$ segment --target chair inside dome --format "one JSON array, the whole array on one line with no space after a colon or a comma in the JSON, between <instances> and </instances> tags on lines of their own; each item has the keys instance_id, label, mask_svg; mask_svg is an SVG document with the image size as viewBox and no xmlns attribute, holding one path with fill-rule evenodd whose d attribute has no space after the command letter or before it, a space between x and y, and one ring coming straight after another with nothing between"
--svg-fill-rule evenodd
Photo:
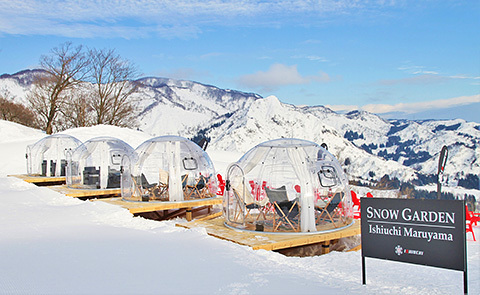
<instances>
[{"instance_id":1,"label":"chair inside dome","mask_svg":"<svg viewBox=\"0 0 480 295\"><path fill-rule=\"evenodd\" d=\"M321 146L313 142L297 139L278 139L259 144L246 153L239 161L230 165L227 170L223 212L227 226L247 230L281 233L304 233L336 230L351 225L353 221L352 205L350 192L347 179L341 167L335 157Z\"/></svg>"},{"instance_id":2,"label":"chair inside dome","mask_svg":"<svg viewBox=\"0 0 480 295\"><path fill-rule=\"evenodd\" d=\"M27 174L31 176L36 176L55 177L66 176L67 152L71 152L81 145L81 141L72 136L64 134L55 134L46 137L31 145L27 146L26 150L27 168Z\"/></svg>"},{"instance_id":3,"label":"chair inside dome","mask_svg":"<svg viewBox=\"0 0 480 295\"><path fill-rule=\"evenodd\" d=\"M111 137L97 137L87 141L76 149L72 154L68 154L67 182L67 186L71 188L82 189L119 189L121 180L121 163L124 156L133 154L134 150L131 146L119 139Z\"/></svg>"},{"instance_id":4,"label":"chair inside dome","mask_svg":"<svg viewBox=\"0 0 480 295\"><path fill-rule=\"evenodd\" d=\"M213 163L207 153L194 142L180 136L161 136L146 141L135 150L137 159L125 158L123 163L122 186L122 199L129 201L153 201L176 202L211 198L216 197L217 181Z\"/></svg>"}]
</instances>

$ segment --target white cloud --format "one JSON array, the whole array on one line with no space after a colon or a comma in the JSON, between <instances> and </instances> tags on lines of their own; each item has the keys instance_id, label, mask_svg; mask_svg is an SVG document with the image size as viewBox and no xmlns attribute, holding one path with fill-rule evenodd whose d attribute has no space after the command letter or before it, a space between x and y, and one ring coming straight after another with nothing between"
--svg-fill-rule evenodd
<instances>
[{"instance_id":1,"label":"white cloud","mask_svg":"<svg viewBox=\"0 0 480 295\"><path fill-rule=\"evenodd\" d=\"M421 74L423 75L418 75L416 76L398 79L391 79L381 80L380 79L379 84L388 86L391 85L405 85L419 84L423 85L425 84L440 83L450 79L452 79L448 77L431 74Z\"/></svg>"},{"instance_id":2,"label":"white cloud","mask_svg":"<svg viewBox=\"0 0 480 295\"><path fill-rule=\"evenodd\" d=\"M298 59L306 59L312 61L324 62L328 62L328 58L327 60L325 57L314 55L296 55L291 58Z\"/></svg>"},{"instance_id":3,"label":"white cloud","mask_svg":"<svg viewBox=\"0 0 480 295\"><path fill-rule=\"evenodd\" d=\"M411 103L385 104L370 104L362 106L352 105L327 105L325 106L337 112L346 112L356 110L364 110L373 113L378 114L397 113L412 114L439 109L447 109L460 106L463 106L475 103L480 103L480 94L478 95L457 97L448 99L443 99L430 101Z\"/></svg>"},{"instance_id":4,"label":"white cloud","mask_svg":"<svg viewBox=\"0 0 480 295\"><path fill-rule=\"evenodd\" d=\"M442 74L437 71L431 70L427 70L425 66L412 65L408 61L406 65L401 66L397 69L408 74L416 76L399 79L381 80L379 83L383 85L411 84L427 84L443 82L447 80L460 79L466 79L475 80L480 79L480 77L476 76L471 76L463 74L454 75L450 75Z\"/></svg>"},{"instance_id":5,"label":"white cloud","mask_svg":"<svg viewBox=\"0 0 480 295\"><path fill-rule=\"evenodd\" d=\"M390 6L391 4L378 3L360 4L356 1L346 0L328 0L322 1L294 0L286 1L268 0L264 1L244 0L219 1L215 0L178 0L174 1L140 0L99 1L91 0L26 0L20 1L0 0L0 34L55 35L71 37L76 33L76 37L103 36L132 38L136 36L141 38L145 34L155 34L161 36L178 35L182 37L188 37L201 30L198 28L205 24L234 25L273 25L285 21L298 22L300 14L303 20L307 17L314 21L333 15L341 15L345 12L354 11L358 14L368 6L368 10Z\"/></svg>"},{"instance_id":6,"label":"white cloud","mask_svg":"<svg viewBox=\"0 0 480 295\"><path fill-rule=\"evenodd\" d=\"M449 76L449 78L456 79L467 79L480 80L480 76L476 76L460 75L452 75L454 76Z\"/></svg>"},{"instance_id":7,"label":"white cloud","mask_svg":"<svg viewBox=\"0 0 480 295\"><path fill-rule=\"evenodd\" d=\"M331 80L328 74L322 72L315 76L302 76L298 71L296 65L289 66L287 65L277 63L272 65L267 71L259 71L253 74L244 75L238 79L238 83L242 86L253 88L261 89L264 91L270 91L279 87L289 85L307 84L313 81L320 82L327 82Z\"/></svg>"},{"instance_id":8,"label":"white cloud","mask_svg":"<svg viewBox=\"0 0 480 295\"><path fill-rule=\"evenodd\" d=\"M411 65L402 65L404 66L400 66L398 69L402 71L410 74L421 75L437 75L440 74L436 71L431 70L427 70L425 69L426 67L425 66Z\"/></svg>"},{"instance_id":9,"label":"white cloud","mask_svg":"<svg viewBox=\"0 0 480 295\"><path fill-rule=\"evenodd\" d=\"M476 103L480 103L480 95L475 95L471 96L464 96L447 99L436 100L423 102L411 103L401 103L392 105L386 104L371 104L363 106L362 109L373 113L382 114L382 113L399 112L410 114L436 109L444 109Z\"/></svg>"}]
</instances>

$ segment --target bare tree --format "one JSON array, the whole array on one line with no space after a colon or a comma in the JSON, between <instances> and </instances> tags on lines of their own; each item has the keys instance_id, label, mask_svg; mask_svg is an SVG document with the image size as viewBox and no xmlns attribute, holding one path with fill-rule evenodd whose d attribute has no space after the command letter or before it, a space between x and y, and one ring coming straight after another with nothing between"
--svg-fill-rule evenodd
<instances>
[{"instance_id":1,"label":"bare tree","mask_svg":"<svg viewBox=\"0 0 480 295\"><path fill-rule=\"evenodd\" d=\"M137 85L133 80L137 75L135 67L128 61L120 57L113 49L107 50L101 50L93 49L88 52L91 60L91 78L95 88L91 101L92 108L95 112L95 118L96 124L106 124L124 127L134 127L136 124L136 112L135 114L136 103L131 96L137 89Z\"/></svg>"},{"instance_id":2,"label":"bare tree","mask_svg":"<svg viewBox=\"0 0 480 295\"><path fill-rule=\"evenodd\" d=\"M69 90L68 91L68 97L71 97L64 104L61 111L63 115L62 118L66 127L69 128L86 127L95 125L94 113L91 104L91 84L84 82Z\"/></svg>"},{"instance_id":3,"label":"bare tree","mask_svg":"<svg viewBox=\"0 0 480 295\"><path fill-rule=\"evenodd\" d=\"M40 62L42 69L46 71L44 75L38 75L34 81L34 88L31 94L28 98L34 112L37 113L39 122L47 134L52 134L55 128L59 130L65 129L61 126L55 126L58 115L67 100L67 90L80 83L86 77L88 70L89 60L82 50L82 46L73 47L71 43L67 42L58 47L54 48L49 55L41 57Z\"/></svg>"}]
</instances>

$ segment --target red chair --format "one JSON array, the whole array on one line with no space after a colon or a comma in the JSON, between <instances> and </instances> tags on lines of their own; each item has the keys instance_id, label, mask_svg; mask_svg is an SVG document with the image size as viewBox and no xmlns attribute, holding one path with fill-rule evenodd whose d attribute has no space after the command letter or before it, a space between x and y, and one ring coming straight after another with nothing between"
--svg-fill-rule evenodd
<instances>
[{"instance_id":1,"label":"red chair","mask_svg":"<svg viewBox=\"0 0 480 295\"><path fill-rule=\"evenodd\" d=\"M475 214L474 212L470 211L469 210L467 206L465 206L466 214L466 233L471 232L473 237L473 240L476 241L475 235L473 229L473 225L477 225L477 222L480 221L480 217Z\"/></svg>"},{"instance_id":2,"label":"red chair","mask_svg":"<svg viewBox=\"0 0 480 295\"><path fill-rule=\"evenodd\" d=\"M219 183L218 188L218 190L216 194L218 195L222 195L223 196L225 188L225 181L222 177L221 174L217 174L217 178Z\"/></svg>"},{"instance_id":3,"label":"red chair","mask_svg":"<svg viewBox=\"0 0 480 295\"><path fill-rule=\"evenodd\" d=\"M264 199L266 197L265 190L266 185L266 181L263 181L261 186L252 180L250 180L249 183L251 187L251 193L254 197L256 201L260 201Z\"/></svg>"},{"instance_id":4,"label":"red chair","mask_svg":"<svg viewBox=\"0 0 480 295\"><path fill-rule=\"evenodd\" d=\"M466 219L467 221L471 221L472 224L476 226L478 225L478 221L480 221L480 214L478 213L474 213L473 211L469 211L468 207L469 206L465 205L466 211Z\"/></svg>"},{"instance_id":5,"label":"red chair","mask_svg":"<svg viewBox=\"0 0 480 295\"><path fill-rule=\"evenodd\" d=\"M471 232L473 237L473 240L476 241L475 235L473 229L472 222L468 222L467 220L466 225L466 233Z\"/></svg>"},{"instance_id":6,"label":"red chair","mask_svg":"<svg viewBox=\"0 0 480 295\"><path fill-rule=\"evenodd\" d=\"M358 198L356 193L353 191L351 191L351 195L353 204L354 204L353 209L354 215L354 219L360 219L360 213L361 207L359 198Z\"/></svg>"},{"instance_id":7,"label":"red chair","mask_svg":"<svg viewBox=\"0 0 480 295\"><path fill-rule=\"evenodd\" d=\"M251 194L254 195L255 195L255 186L256 186L254 181L252 180L250 180L249 183L251 187Z\"/></svg>"}]
</instances>

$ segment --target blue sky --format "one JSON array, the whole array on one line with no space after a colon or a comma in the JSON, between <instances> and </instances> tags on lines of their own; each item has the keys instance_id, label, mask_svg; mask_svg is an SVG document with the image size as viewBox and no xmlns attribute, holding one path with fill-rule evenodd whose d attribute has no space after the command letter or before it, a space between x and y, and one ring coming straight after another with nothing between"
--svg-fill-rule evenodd
<instances>
[{"instance_id":1,"label":"blue sky","mask_svg":"<svg viewBox=\"0 0 480 295\"><path fill-rule=\"evenodd\" d=\"M424 119L429 118L459 118L480 122L480 55L480 1L421 0L337 1L248 1L202 1L188 0L166 1L141 0L131 1L108 1L74 0L68 1L0 0L0 73L12 74L23 69L38 67L39 57L64 42L98 48L114 48L123 57L134 63L143 76L159 76L191 80L220 87L258 93L263 96L275 95L283 102L298 105L326 105L335 110L363 109L389 117Z\"/></svg>"}]
</instances>

